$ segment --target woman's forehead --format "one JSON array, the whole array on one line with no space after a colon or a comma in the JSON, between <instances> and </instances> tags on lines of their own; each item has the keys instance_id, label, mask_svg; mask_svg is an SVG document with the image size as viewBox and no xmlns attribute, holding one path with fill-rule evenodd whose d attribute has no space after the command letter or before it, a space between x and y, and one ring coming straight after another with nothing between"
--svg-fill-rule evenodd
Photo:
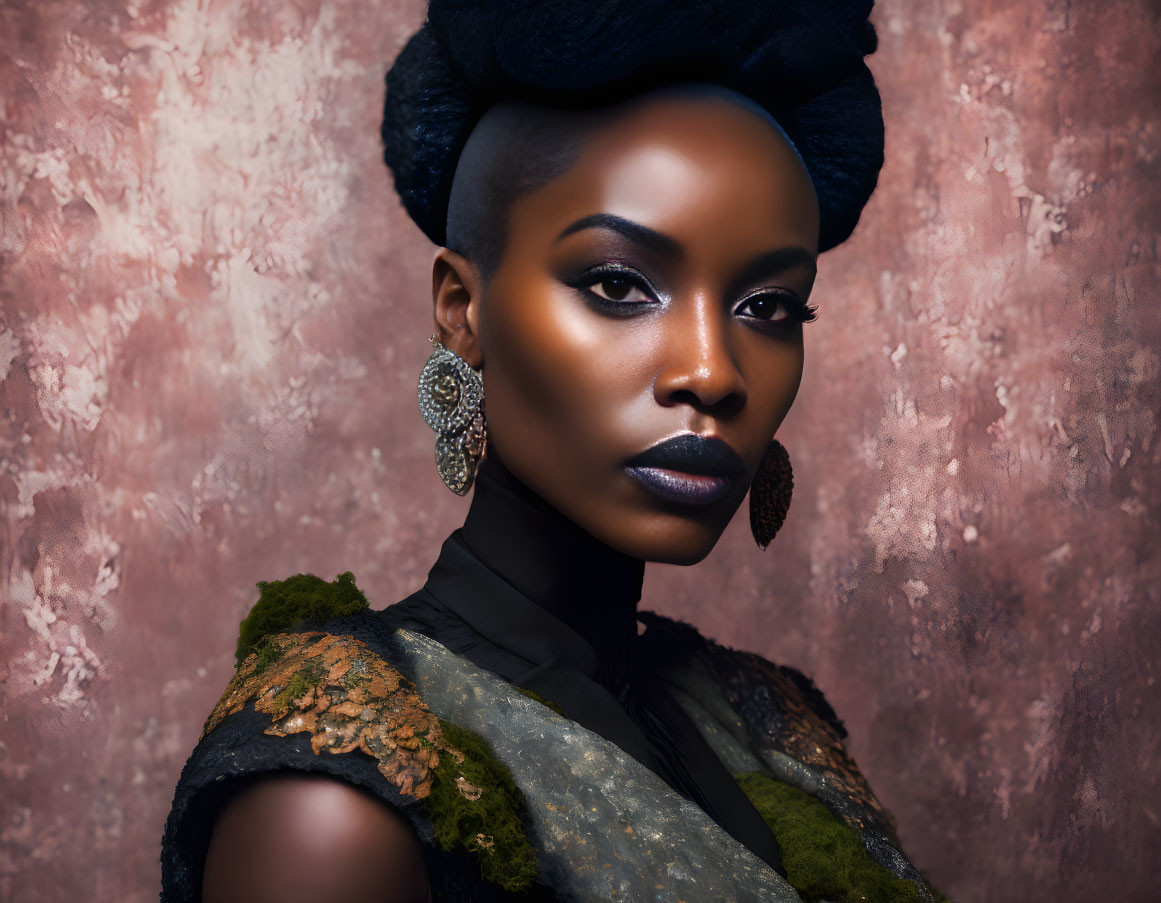
<instances>
[{"instance_id":1,"label":"woman's forehead","mask_svg":"<svg viewBox=\"0 0 1161 903\"><path fill-rule=\"evenodd\" d=\"M802 163L801 155L784 128L768 110L746 95L720 84L709 82L690 82L666 85L628 99L619 106L626 112L663 105L676 105L690 111L712 107L720 108L725 107L746 112L775 132Z\"/></svg>"},{"instance_id":2,"label":"woman's forehead","mask_svg":"<svg viewBox=\"0 0 1161 903\"><path fill-rule=\"evenodd\" d=\"M722 93L665 91L624 106L617 114L591 129L575 162L567 171L519 201L513 208L512 228L541 231L578 214L605 212L660 228L682 229L683 225L729 230L744 228L776 233L810 247L817 243L818 209L811 180L794 147L767 116L759 116Z\"/></svg>"}]
</instances>

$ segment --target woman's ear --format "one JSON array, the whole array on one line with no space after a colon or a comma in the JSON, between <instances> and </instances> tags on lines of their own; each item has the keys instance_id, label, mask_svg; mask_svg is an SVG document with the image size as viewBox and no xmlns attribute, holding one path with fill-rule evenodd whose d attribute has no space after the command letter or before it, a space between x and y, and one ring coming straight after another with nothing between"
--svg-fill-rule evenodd
<instances>
[{"instance_id":1,"label":"woman's ear","mask_svg":"<svg viewBox=\"0 0 1161 903\"><path fill-rule=\"evenodd\" d=\"M463 256L445 247L438 250L433 265L432 283L434 324L437 338L443 345L457 354L473 367L482 366L483 358L479 340L478 323L483 282L478 268Z\"/></svg>"}]
</instances>

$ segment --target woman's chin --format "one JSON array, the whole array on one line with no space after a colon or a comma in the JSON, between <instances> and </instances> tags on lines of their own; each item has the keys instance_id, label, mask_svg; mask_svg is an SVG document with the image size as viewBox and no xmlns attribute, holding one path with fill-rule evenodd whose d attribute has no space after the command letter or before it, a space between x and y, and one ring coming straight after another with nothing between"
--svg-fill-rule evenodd
<instances>
[{"instance_id":1,"label":"woman's chin","mask_svg":"<svg viewBox=\"0 0 1161 903\"><path fill-rule=\"evenodd\" d=\"M652 562L681 566L689 566L697 564L706 558L714 546L710 546L694 551L686 555L674 556L671 549L663 552L659 549L658 554L645 556L644 560Z\"/></svg>"},{"instance_id":2,"label":"woman's chin","mask_svg":"<svg viewBox=\"0 0 1161 903\"><path fill-rule=\"evenodd\" d=\"M645 524L638 529L616 530L615 535L598 537L608 545L627 555L644 561L684 566L697 564L706 558L719 540L724 528L711 527L703 524L686 522L687 523Z\"/></svg>"}]
</instances>

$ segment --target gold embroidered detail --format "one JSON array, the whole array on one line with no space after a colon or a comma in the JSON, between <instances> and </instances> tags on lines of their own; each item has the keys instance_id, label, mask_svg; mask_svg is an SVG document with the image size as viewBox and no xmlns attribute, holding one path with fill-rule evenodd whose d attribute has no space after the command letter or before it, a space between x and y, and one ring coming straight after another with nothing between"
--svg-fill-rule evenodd
<instances>
[{"instance_id":1,"label":"gold embroidered detail","mask_svg":"<svg viewBox=\"0 0 1161 903\"><path fill-rule=\"evenodd\" d=\"M264 733L281 737L309 731L313 753L343 754L358 749L378 760L378 771L402 793L422 799L429 795L442 753L462 764L464 754L445 742L438 718L427 708L412 683L358 639L322 633L268 635L242 663L204 726L203 739L227 716L242 710L248 700L254 699L254 710L272 715L273 722Z\"/></svg>"}]
</instances>

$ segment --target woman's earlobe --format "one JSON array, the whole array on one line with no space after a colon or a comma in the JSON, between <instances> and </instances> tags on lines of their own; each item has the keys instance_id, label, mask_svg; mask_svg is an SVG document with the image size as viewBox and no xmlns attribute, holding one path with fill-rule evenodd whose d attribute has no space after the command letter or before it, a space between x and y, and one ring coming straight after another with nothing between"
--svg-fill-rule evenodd
<instances>
[{"instance_id":1,"label":"woman's earlobe","mask_svg":"<svg viewBox=\"0 0 1161 903\"><path fill-rule=\"evenodd\" d=\"M474 367L480 367L483 361L478 336L478 310L483 283L478 268L468 259L448 248L439 248L433 263L432 284L434 326L439 342Z\"/></svg>"}]
</instances>

